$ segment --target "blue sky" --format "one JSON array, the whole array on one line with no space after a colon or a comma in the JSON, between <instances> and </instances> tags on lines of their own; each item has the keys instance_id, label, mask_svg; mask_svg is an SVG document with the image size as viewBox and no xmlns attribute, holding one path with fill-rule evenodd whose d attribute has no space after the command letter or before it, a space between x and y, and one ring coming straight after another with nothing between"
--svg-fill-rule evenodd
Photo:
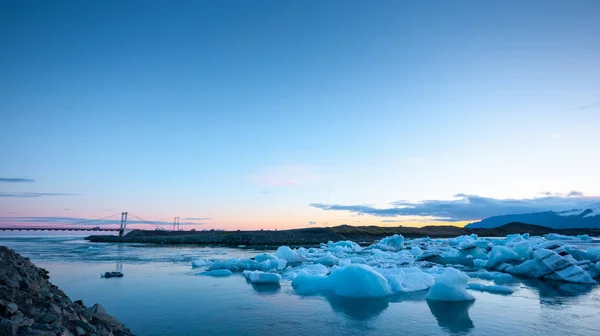
<instances>
[{"instance_id":1,"label":"blue sky","mask_svg":"<svg viewBox=\"0 0 600 336\"><path fill-rule=\"evenodd\" d=\"M397 219L409 224L435 223L435 217L358 215L348 210L327 211L332 205L395 208L399 202L452 201L458 193L496 199L535 199L545 192L566 194L550 197L579 198L583 206L600 194L600 157L598 153L600 118L600 4L596 1L455 1L354 1L186 1L169 3L157 1L8 1L0 3L0 38L3 58L0 64L0 179L34 179L22 182L0 180L0 215L7 217L50 217L95 218L126 210L155 221L170 221L173 216L210 219L201 226L209 228L277 228L345 224L384 224ZM574 190L586 196L564 196Z\"/></svg>"}]
</instances>

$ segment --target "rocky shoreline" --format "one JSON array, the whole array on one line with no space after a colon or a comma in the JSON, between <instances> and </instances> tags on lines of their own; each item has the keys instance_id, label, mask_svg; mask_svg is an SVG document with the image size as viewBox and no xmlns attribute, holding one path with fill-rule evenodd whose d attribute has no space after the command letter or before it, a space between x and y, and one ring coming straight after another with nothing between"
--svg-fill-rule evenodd
<instances>
[{"instance_id":1,"label":"rocky shoreline","mask_svg":"<svg viewBox=\"0 0 600 336\"><path fill-rule=\"evenodd\" d=\"M119 336L132 335L131 331L127 328L116 318L108 314L102 306L98 304L88 308L80 301L73 302L65 293L49 281L48 271L34 265L28 258L24 258L13 250L0 245L0 336L30 336L48 336L52 335L71 336L95 335L104 336Z\"/></svg>"}]
</instances>

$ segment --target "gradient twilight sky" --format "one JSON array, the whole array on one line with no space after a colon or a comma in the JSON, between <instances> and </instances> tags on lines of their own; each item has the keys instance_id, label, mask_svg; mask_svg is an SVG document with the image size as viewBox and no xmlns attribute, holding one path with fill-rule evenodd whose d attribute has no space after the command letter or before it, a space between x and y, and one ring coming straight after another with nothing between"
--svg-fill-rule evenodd
<instances>
[{"instance_id":1,"label":"gradient twilight sky","mask_svg":"<svg viewBox=\"0 0 600 336\"><path fill-rule=\"evenodd\" d=\"M453 222L459 224L504 211L505 198L543 209L550 200L555 208L599 201L600 178L600 1L325 1L1 1L0 10L0 221L30 216L95 218L126 210L152 220L171 221L173 217L208 218L200 228L282 228L344 224L413 225ZM335 206L398 209L439 203L469 207L478 202L493 209L449 215L439 223L429 210L373 215Z\"/></svg>"}]
</instances>

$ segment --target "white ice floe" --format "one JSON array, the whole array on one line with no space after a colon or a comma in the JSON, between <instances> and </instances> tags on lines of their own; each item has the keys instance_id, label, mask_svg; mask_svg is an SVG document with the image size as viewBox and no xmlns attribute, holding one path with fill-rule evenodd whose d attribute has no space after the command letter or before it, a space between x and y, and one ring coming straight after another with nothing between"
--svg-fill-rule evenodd
<instances>
[{"instance_id":1,"label":"white ice floe","mask_svg":"<svg viewBox=\"0 0 600 336\"><path fill-rule=\"evenodd\" d=\"M282 278L279 274L275 273L270 273L259 271L245 271L241 273L249 280L253 283L258 284L275 284L280 282Z\"/></svg>"},{"instance_id":2,"label":"white ice floe","mask_svg":"<svg viewBox=\"0 0 600 336\"><path fill-rule=\"evenodd\" d=\"M363 249L357 243L350 241L339 241L334 243L330 241L325 245L323 247L331 252L359 252Z\"/></svg>"},{"instance_id":3,"label":"white ice floe","mask_svg":"<svg viewBox=\"0 0 600 336\"><path fill-rule=\"evenodd\" d=\"M454 268L446 268L444 272L435 279L435 282L426 295L426 299L437 301L470 301L475 299L474 296L466 291L466 286L469 280L468 276L462 272Z\"/></svg>"},{"instance_id":4,"label":"white ice floe","mask_svg":"<svg viewBox=\"0 0 600 336\"><path fill-rule=\"evenodd\" d=\"M506 294L510 294L514 293L514 290L509 287L505 286L495 285L487 285L479 283L469 283L467 286L468 289L486 292L495 293Z\"/></svg>"}]
</instances>

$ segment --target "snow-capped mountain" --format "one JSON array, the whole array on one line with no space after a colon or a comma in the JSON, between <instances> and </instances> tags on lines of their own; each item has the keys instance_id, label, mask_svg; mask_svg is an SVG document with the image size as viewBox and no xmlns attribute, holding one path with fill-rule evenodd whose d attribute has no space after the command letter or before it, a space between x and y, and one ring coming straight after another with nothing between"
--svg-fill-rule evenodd
<instances>
[{"instance_id":1,"label":"snow-capped mountain","mask_svg":"<svg viewBox=\"0 0 600 336\"><path fill-rule=\"evenodd\" d=\"M557 229L586 228L600 228L600 204L597 203L586 209L575 209L560 211L551 211L523 214L515 214L496 216L491 217L466 225L467 228L495 228L511 222L520 222L528 224L532 224Z\"/></svg>"}]
</instances>

